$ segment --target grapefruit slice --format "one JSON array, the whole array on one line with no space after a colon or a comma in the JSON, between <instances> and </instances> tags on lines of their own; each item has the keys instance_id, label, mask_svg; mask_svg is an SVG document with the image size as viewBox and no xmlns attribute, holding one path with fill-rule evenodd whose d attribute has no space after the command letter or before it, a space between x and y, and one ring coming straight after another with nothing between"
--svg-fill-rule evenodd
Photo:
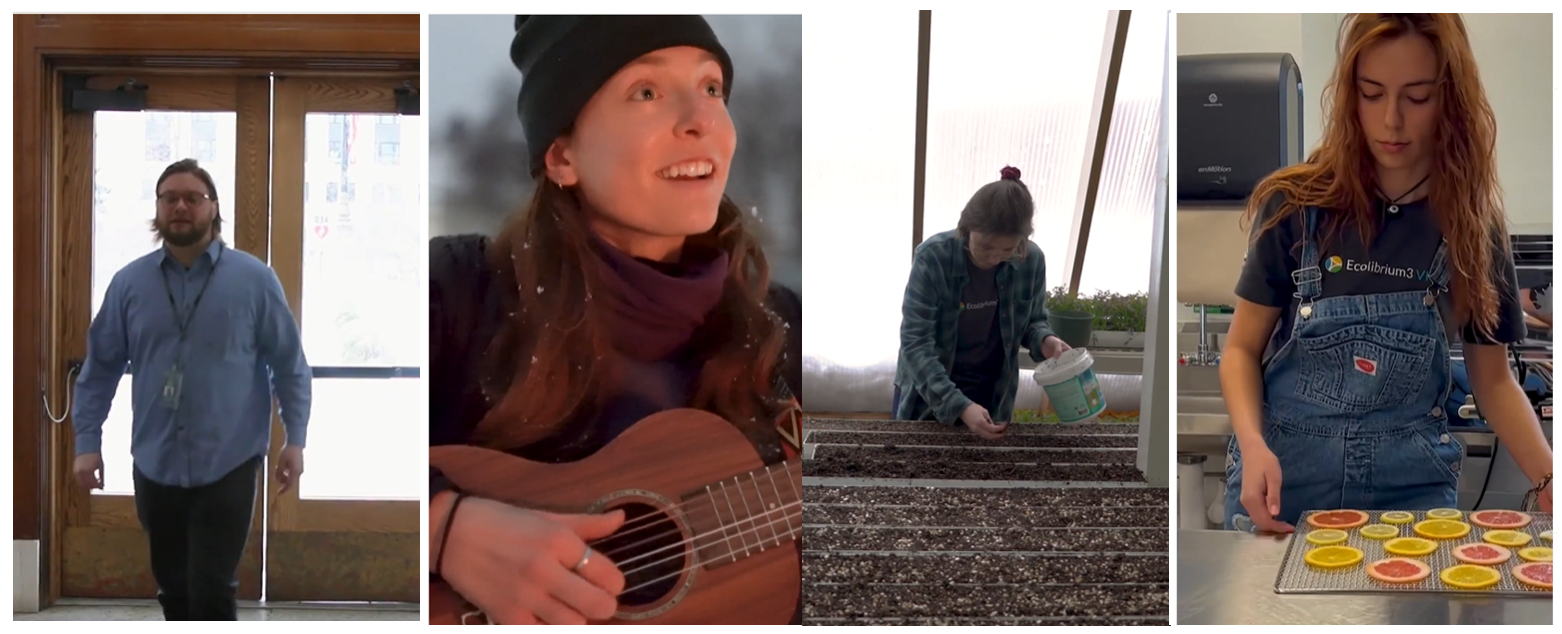
<instances>
[{"instance_id":1,"label":"grapefruit slice","mask_svg":"<svg viewBox=\"0 0 1562 634\"><path fill-rule=\"evenodd\" d=\"M1384 524L1372 524L1360 528L1360 534L1368 539L1382 540L1400 536L1400 530L1395 526Z\"/></svg>"},{"instance_id":2,"label":"grapefruit slice","mask_svg":"<svg viewBox=\"0 0 1562 634\"><path fill-rule=\"evenodd\" d=\"M1527 545L1532 539L1530 535L1526 533L1510 530L1489 530L1483 536L1483 540L1489 543L1509 547L1521 547Z\"/></svg>"},{"instance_id":3,"label":"grapefruit slice","mask_svg":"<svg viewBox=\"0 0 1562 634\"><path fill-rule=\"evenodd\" d=\"M1501 581L1501 573L1489 567L1461 564L1443 570L1439 578L1447 585L1462 589L1481 589L1493 586Z\"/></svg>"},{"instance_id":4,"label":"grapefruit slice","mask_svg":"<svg viewBox=\"0 0 1562 634\"><path fill-rule=\"evenodd\" d=\"M1519 550L1518 555L1521 559L1530 562L1552 562L1553 556L1552 549L1547 547L1530 547Z\"/></svg>"},{"instance_id":5,"label":"grapefruit slice","mask_svg":"<svg viewBox=\"0 0 1562 634\"><path fill-rule=\"evenodd\" d=\"M1517 529L1528 525L1532 520L1530 515L1516 511L1496 510L1484 510L1472 513L1469 518L1470 523L1483 528L1492 529Z\"/></svg>"},{"instance_id":6,"label":"grapefruit slice","mask_svg":"<svg viewBox=\"0 0 1562 634\"><path fill-rule=\"evenodd\" d=\"M1470 525L1450 519L1428 519L1414 525L1413 529L1415 533L1423 537L1434 539L1456 539L1466 536L1470 531Z\"/></svg>"},{"instance_id":7,"label":"grapefruit slice","mask_svg":"<svg viewBox=\"0 0 1562 634\"><path fill-rule=\"evenodd\" d=\"M1395 555L1415 557L1429 555L1437 550L1437 543L1425 539L1410 537L1401 537L1390 540L1384 544L1384 549L1388 552Z\"/></svg>"},{"instance_id":8,"label":"grapefruit slice","mask_svg":"<svg viewBox=\"0 0 1562 634\"><path fill-rule=\"evenodd\" d=\"M1339 544L1344 542L1348 539L1348 535L1345 531L1334 529L1317 529L1308 532L1305 538L1307 541L1315 545L1324 546Z\"/></svg>"},{"instance_id":9,"label":"grapefruit slice","mask_svg":"<svg viewBox=\"0 0 1562 634\"><path fill-rule=\"evenodd\" d=\"M1380 515L1380 521L1388 524L1399 525L1411 523L1414 519L1414 515L1406 511L1388 511Z\"/></svg>"},{"instance_id":10,"label":"grapefruit slice","mask_svg":"<svg viewBox=\"0 0 1562 634\"><path fill-rule=\"evenodd\" d=\"M1451 519L1456 520L1462 518L1463 513L1456 509L1448 508L1430 509L1426 514L1429 519Z\"/></svg>"},{"instance_id":11,"label":"grapefruit slice","mask_svg":"<svg viewBox=\"0 0 1562 634\"><path fill-rule=\"evenodd\" d=\"M1397 584L1416 583L1431 575L1431 567L1417 560L1405 558L1389 558L1374 562L1367 567L1366 571L1368 575L1374 579L1386 583Z\"/></svg>"},{"instance_id":12,"label":"grapefruit slice","mask_svg":"<svg viewBox=\"0 0 1562 634\"><path fill-rule=\"evenodd\" d=\"M1472 543L1458 546L1454 548L1452 554L1455 559L1463 563L1477 565L1495 566L1507 562L1511 556L1511 551L1503 547L1484 543Z\"/></svg>"},{"instance_id":13,"label":"grapefruit slice","mask_svg":"<svg viewBox=\"0 0 1562 634\"><path fill-rule=\"evenodd\" d=\"M1309 550L1304 557L1305 562L1317 568L1330 569L1335 569L1353 566L1361 562L1364 557L1364 553L1357 549L1346 546L1325 546Z\"/></svg>"},{"instance_id":14,"label":"grapefruit slice","mask_svg":"<svg viewBox=\"0 0 1562 634\"><path fill-rule=\"evenodd\" d=\"M1551 562L1533 562L1515 566L1512 570L1513 575L1516 580L1527 585L1548 590L1552 590L1552 580L1553 572Z\"/></svg>"},{"instance_id":15,"label":"grapefruit slice","mask_svg":"<svg viewBox=\"0 0 1562 634\"><path fill-rule=\"evenodd\" d=\"M1308 516L1307 522L1315 528L1331 528L1344 530L1356 528L1367 524L1370 520L1368 514L1360 511L1351 510L1318 511Z\"/></svg>"}]
</instances>

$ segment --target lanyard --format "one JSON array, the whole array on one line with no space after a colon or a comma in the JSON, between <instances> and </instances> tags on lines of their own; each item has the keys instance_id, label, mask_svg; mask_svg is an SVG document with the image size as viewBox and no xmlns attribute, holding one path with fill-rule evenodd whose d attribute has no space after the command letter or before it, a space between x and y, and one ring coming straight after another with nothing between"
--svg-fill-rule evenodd
<instances>
[{"instance_id":1,"label":"lanyard","mask_svg":"<svg viewBox=\"0 0 1562 634\"><path fill-rule=\"evenodd\" d=\"M166 271L161 271L161 277L165 287L165 291L180 332L179 345L182 346L187 337L188 328L199 305L211 281L215 274L215 270L219 264L225 247L220 245L218 255L214 260L211 268L187 315L182 314L173 296Z\"/></svg>"}]
</instances>

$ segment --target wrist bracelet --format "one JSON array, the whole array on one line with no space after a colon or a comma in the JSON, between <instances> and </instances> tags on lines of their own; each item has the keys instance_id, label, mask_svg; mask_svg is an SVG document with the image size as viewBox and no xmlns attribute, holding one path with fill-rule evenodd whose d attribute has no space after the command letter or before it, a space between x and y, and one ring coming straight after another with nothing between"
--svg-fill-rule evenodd
<instances>
[{"instance_id":1,"label":"wrist bracelet","mask_svg":"<svg viewBox=\"0 0 1562 634\"><path fill-rule=\"evenodd\" d=\"M447 513L440 540L440 548L433 567L432 573L435 577L441 575L443 557L444 557L449 538L454 517L459 506L468 497L459 492L454 492L455 498L452 502L450 510Z\"/></svg>"},{"instance_id":2,"label":"wrist bracelet","mask_svg":"<svg viewBox=\"0 0 1562 634\"><path fill-rule=\"evenodd\" d=\"M1552 473L1547 473L1534 488L1531 489L1525 494L1521 503L1521 510L1528 512L1533 512L1539 509L1538 501L1541 494L1551 483L1552 479Z\"/></svg>"}]
</instances>

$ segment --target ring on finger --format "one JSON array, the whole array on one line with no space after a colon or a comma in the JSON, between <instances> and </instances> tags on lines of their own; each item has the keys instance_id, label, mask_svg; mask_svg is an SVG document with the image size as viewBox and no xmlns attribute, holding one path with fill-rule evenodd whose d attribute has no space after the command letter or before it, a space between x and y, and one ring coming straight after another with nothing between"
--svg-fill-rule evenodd
<instances>
[{"instance_id":1,"label":"ring on finger","mask_svg":"<svg viewBox=\"0 0 1562 634\"><path fill-rule=\"evenodd\" d=\"M583 570L588 563L593 552L589 545L576 565L573 567L573 571L578 574Z\"/></svg>"}]
</instances>

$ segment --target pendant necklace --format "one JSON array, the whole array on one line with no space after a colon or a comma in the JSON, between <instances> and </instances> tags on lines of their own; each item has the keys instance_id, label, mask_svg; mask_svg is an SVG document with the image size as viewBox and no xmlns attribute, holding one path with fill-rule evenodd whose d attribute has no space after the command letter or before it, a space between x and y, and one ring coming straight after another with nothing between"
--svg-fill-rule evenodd
<instances>
[{"instance_id":1,"label":"pendant necklace","mask_svg":"<svg viewBox=\"0 0 1562 634\"><path fill-rule=\"evenodd\" d=\"M1412 187L1399 197L1388 201L1387 210L1388 214L1397 214L1400 210L1399 205L1400 201L1408 197L1427 181L1430 175L1425 176ZM1390 198L1379 188L1378 192L1381 198L1386 200Z\"/></svg>"}]
</instances>

